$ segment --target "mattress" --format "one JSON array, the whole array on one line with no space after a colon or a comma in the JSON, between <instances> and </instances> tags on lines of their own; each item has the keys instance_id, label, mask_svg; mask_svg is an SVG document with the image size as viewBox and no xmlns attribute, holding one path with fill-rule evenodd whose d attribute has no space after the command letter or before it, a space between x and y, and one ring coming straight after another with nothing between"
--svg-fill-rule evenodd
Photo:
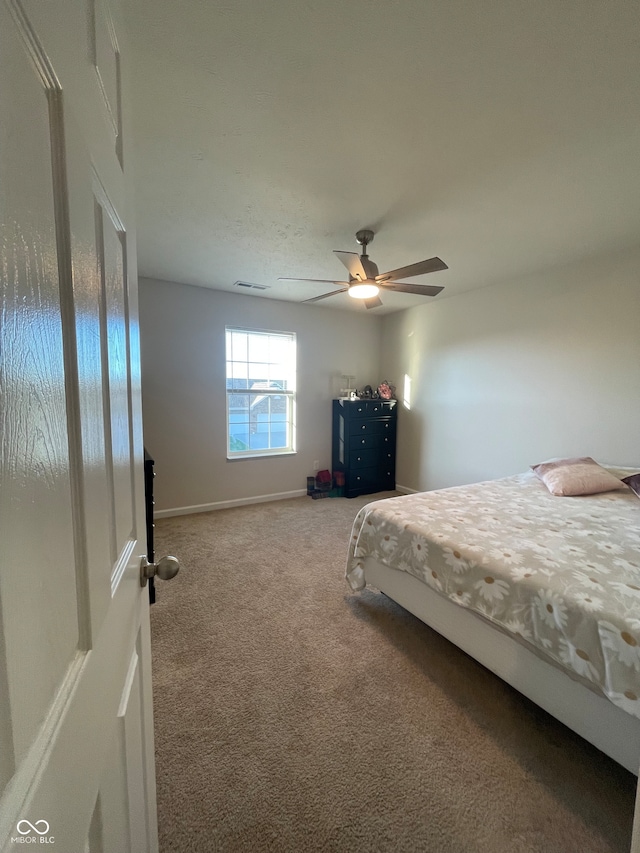
<instances>
[{"instance_id":1,"label":"mattress","mask_svg":"<svg viewBox=\"0 0 640 853\"><path fill-rule=\"evenodd\" d=\"M368 555L390 568L410 574L460 606L469 609L595 689L632 716L640 718L640 500L629 490L579 497L553 497L532 471L499 480L382 500L366 505L355 518L348 555L347 580L354 591L366 586L364 562ZM623 477L631 471L623 469L609 469Z\"/></svg>"}]
</instances>

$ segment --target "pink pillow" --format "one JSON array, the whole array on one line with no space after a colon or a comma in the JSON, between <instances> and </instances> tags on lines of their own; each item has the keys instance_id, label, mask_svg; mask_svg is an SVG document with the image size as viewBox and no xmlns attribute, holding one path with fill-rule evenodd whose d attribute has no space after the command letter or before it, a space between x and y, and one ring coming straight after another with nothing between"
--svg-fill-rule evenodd
<instances>
[{"instance_id":1,"label":"pink pillow","mask_svg":"<svg viewBox=\"0 0 640 853\"><path fill-rule=\"evenodd\" d=\"M562 496L588 495L627 488L623 482L597 463L590 457L581 457L549 461L531 467L552 494Z\"/></svg>"}]
</instances>

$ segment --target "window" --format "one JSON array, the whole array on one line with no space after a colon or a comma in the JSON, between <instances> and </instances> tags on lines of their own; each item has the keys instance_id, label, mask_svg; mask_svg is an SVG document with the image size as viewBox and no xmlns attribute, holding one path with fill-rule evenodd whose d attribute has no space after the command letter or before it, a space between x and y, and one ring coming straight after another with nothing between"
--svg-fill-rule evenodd
<instances>
[{"instance_id":1,"label":"window","mask_svg":"<svg viewBox=\"0 0 640 853\"><path fill-rule=\"evenodd\" d=\"M226 383L228 435L227 446L227 458L295 453L296 334L226 327Z\"/></svg>"}]
</instances>

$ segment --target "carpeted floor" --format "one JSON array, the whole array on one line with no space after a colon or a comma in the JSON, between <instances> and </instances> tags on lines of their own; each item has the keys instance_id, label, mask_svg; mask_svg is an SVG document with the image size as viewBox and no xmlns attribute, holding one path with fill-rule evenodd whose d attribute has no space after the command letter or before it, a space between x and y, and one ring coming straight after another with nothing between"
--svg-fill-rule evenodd
<instances>
[{"instance_id":1,"label":"carpeted floor","mask_svg":"<svg viewBox=\"0 0 640 853\"><path fill-rule=\"evenodd\" d=\"M372 591L350 595L343 577L347 544L355 512L372 498L352 500L303 498L157 521L157 554L175 553L184 566L176 580L158 586L158 601L152 612L160 853L459 853L620 853L629 849L636 779L562 726L383 595Z\"/></svg>"}]
</instances>

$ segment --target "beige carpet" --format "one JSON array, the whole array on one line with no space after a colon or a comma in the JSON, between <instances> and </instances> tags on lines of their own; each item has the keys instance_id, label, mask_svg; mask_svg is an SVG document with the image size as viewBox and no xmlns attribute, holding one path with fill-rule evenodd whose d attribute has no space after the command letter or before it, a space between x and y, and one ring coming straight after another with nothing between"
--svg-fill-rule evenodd
<instances>
[{"instance_id":1,"label":"beige carpet","mask_svg":"<svg viewBox=\"0 0 640 853\"><path fill-rule=\"evenodd\" d=\"M566 729L380 593L349 594L343 578L347 542L355 513L371 498L313 500L305 498L158 521L157 552L179 555L184 568L172 583L158 584L158 602L152 609L160 850L164 853L312 853L609 853L629 850L636 779Z\"/></svg>"}]
</instances>

